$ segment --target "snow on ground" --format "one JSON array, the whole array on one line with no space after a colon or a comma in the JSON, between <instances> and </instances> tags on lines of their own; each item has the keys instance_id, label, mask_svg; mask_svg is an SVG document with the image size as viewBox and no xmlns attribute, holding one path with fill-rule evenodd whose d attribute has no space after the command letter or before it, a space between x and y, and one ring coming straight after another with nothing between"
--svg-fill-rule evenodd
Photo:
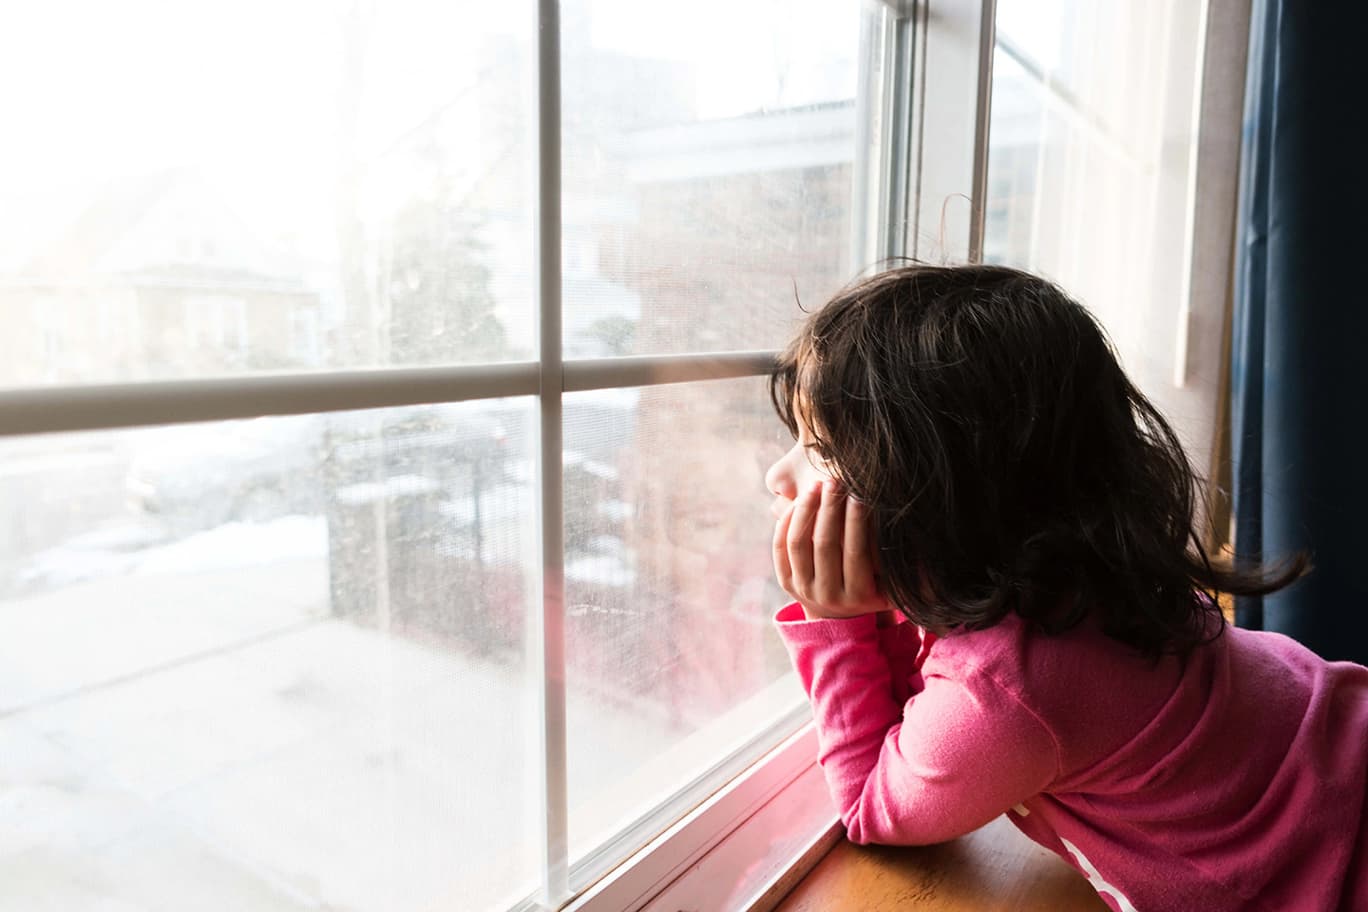
<instances>
[{"instance_id":1,"label":"snow on ground","mask_svg":"<svg viewBox=\"0 0 1368 912\"><path fill-rule=\"evenodd\" d=\"M326 521L320 516L287 516L258 523L232 522L143 552L130 570L137 574L177 573L249 567L285 560L316 558L326 559L328 546Z\"/></svg>"},{"instance_id":2,"label":"snow on ground","mask_svg":"<svg viewBox=\"0 0 1368 912\"><path fill-rule=\"evenodd\" d=\"M315 516L287 516L264 522L233 522L168 542L163 527L149 520L130 520L85 533L32 556L20 569L16 577L21 590L52 589L87 581L111 577L207 571L251 567L285 560L326 558L328 542L325 519Z\"/></svg>"},{"instance_id":3,"label":"snow on ground","mask_svg":"<svg viewBox=\"0 0 1368 912\"><path fill-rule=\"evenodd\" d=\"M320 517L290 516L264 522L226 524L170 542L156 523L129 520L76 536L33 557L24 569L30 589L0 601L0 908L194 908L235 910L478 908L528 886L536 861L534 683L520 657L484 660L330 617L326 522ZM571 686L568 695L568 764L574 841L585 851L715 760L719 748L738 736L718 730L686 736L655 714L601 701L592 688ZM567 568L567 578L627 585L632 580L631 558L618 538L603 536ZM482 515L531 515L527 487L493 486L482 500ZM736 723L736 732L751 733L776 710L767 706Z\"/></svg>"},{"instance_id":4,"label":"snow on ground","mask_svg":"<svg viewBox=\"0 0 1368 912\"><path fill-rule=\"evenodd\" d=\"M245 529L225 528L147 551L152 570L0 602L0 909L185 908L239 910L481 908L530 884L536 857L534 682L519 658L484 659L404 639L327 616L326 562L297 557L243 568ZM678 784L697 761L692 754L651 773L651 764L671 753L682 735L658 718L600 702L587 688L570 688L568 769L577 840L616 826ZM284 521L250 547L301 548L310 526Z\"/></svg>"}]
</instances>

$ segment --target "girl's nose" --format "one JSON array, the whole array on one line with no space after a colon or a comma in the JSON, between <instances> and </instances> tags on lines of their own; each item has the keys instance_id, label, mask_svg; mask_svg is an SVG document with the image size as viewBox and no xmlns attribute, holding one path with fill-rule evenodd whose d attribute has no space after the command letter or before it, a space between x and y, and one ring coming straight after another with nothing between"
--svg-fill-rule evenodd
<instances>
[{"instance_id":1,"label":"girl's nose","mask_svg":"<svg viewBox=\"0 0 1368 912\"><path fill-rule=\"evenodd\" d=\"M797 489L796 481L791 470L788 465L787 455L774 463L767 471L765 477L765 483L769 491L790 500L796 499Z\"/></svg>"}]
</instances>

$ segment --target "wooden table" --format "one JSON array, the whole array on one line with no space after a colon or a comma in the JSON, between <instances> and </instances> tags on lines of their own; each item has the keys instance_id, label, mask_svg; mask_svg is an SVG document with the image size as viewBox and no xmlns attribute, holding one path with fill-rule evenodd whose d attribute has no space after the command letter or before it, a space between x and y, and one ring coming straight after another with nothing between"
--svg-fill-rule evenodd
<instances>
[{"instance_id":1,"label":"wooden table","mask_svg":"<svg viewBox=\"0 0 1368 912\"><path fill-rule=\"evenodd\" d=\"M1002 817L981 829L949 843L926 847L856 846L843 838L777 906L778 912L892 912L897 909L923 912L1107 912L1107 907L1082 877L1061 859L1031 842Z\"/></svg>"}]
</instances>

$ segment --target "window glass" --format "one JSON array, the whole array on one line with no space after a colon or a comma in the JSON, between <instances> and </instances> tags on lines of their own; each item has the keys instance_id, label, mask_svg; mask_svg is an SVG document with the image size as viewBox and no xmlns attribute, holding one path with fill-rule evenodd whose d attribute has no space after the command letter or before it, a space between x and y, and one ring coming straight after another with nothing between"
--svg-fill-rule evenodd
<instances>
[{"instance_id":1,"label":"window glass","mask_svg":"<svg viewBox=\"0 0 1368 912\"><path fill-rule=\"evenodd\" d=\"M187 377L245 372L508 359L531 353L529 158L524 99L530 94L530 15L517 3L321 0L192 4L145 0L117 4L56 0L40 4L6 4L0 15L0 83L25 88L6 97L6 141L0 149L0 306L8 317L0 346L0 386Z\"/></svg>"},{"instance_id":2,"label":"window glass","mask_svg":"<svg viewBox=\"0 0 1368 912\"><path fill-rule=\"evenodd\" d=\"M529 401L497 400L477 403L15 439L0 443L0 756L0 908L386 909L481 908L528 894L536 882L537 777L524 638L533 550ZM589 718L590 738L621 726L608 714Z\"/></svg>"},{"instance_id":3,"label":"window glass","mask_svg":"<svg viewBox=\"0 0 1368 912\"><path fill-rule=\"evenodd\" d=\"M1186 330L1185 301L1193 155L1196 141L1194 112L1199 84L1200 5L1054 0L1044 3L998 0L984 259L1028 268L1054 278L1098 315L1117 345L1127 370L1176 423L1198 465L1205 465L1213 423L1214 384L1211 389L1181 388L1174 379L1183 348L1177 341ZM1219 349L1207 353L1212 361L1219 359Z\"/></svg>"},{"instance_id":4,"label":"window glass","mask_svg":"<svg viewBox=\"0 0 1368 912\"><path fill-rule=\"evenodd\" d=\"M0 440L0 756L5 757L0 819L0 906L202 907L245 908L486 908L526 897L538 880L540 779L535 662L524 647L538 568L532 402L496 401ZM0 159L0 388L534 358L532 20L521 4L325 1L204 7L145 0L118 5L63 0L0 12L0 80L32 88L15 98ZM851 277L849 245L859 2L708 1L662 27L661 10L615 0L572 0L563 5L564 355L573 358L778 347L801 316ZM565 542L571 856L579 886L648 840L799 724L807 704L768 619L784 598L771 579L765 468L786 446L759 379L571 394L565 398Z\"/></svg>"},{"instance_id":5,"label":"window glass","mask_svg":"<svg viewBox=\"0 0 1368 912\"><path fill-rule=\"evenodd\" d=\"M565 399L566 581L572 861L592 853L738 749L753 747L749 760L783 736L752 746L754 736L806 705L770 618L787 599L774 583L769 552L773 521L762 473L786 448L759 378L570 395ZM623 856L673 822L678 814L656 813L618 849ZM608 718L622 727L590 748ZM702 787L713 790L726 781L726 770L708 776Z\"/></svg>"},{"instance_id":6,"label":"window glass","mask_svg":"<svg viewBox=\"0 0 1368 912\"><path fill-rule=\"evenodd\" d=\"M564 353L569 358L672 352L775 348L782 344L799 313L795 297L812 307L851 278L848 246L860 4L851 1L706 0L665 16L658 6L619 0L570 0L562 6L563 99Z\"/></svg>"}]
</instances>

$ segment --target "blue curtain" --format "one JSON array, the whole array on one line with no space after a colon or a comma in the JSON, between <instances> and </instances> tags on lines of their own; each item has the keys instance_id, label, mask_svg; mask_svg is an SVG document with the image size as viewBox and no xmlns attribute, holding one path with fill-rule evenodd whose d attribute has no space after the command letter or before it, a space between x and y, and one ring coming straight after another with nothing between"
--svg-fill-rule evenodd
<instances>
[{"instance_id":1,"label":"blue curtain","mask_svg":"<svg viewBox=\"0 0 1368 912\"><path fill-rule=\"evenodd\" d=\"M1237 624L1288 633L1327 658L1368 662L1368 349L1368 269L1360 272L1368 251L1368 4L1333 0L1253 0L1238 213L1232 360L1232 445L1237 561L1278 557L1303 548L1311 552L1315 570L1292 587L1268 597L1236 599Z\"/></svg>"}]
</instances>

